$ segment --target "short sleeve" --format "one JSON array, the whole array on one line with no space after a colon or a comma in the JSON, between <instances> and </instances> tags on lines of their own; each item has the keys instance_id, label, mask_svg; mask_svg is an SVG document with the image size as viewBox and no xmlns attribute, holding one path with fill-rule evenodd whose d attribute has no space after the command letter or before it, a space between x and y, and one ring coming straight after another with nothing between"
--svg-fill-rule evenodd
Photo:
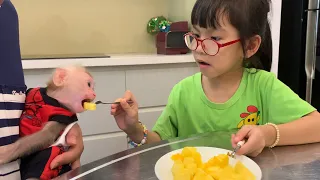
<instances>
[{"instance_id":1,"label":"short sleeve","mask_svg":"<svg viewBox=\"0 0 320 180\"><path fill-rule=\"evenodd\" d=\"M261 83L262 87L263 105L264 109L267 110L266 117L266 121L277 124L281 124L293 121L298 119L316 110L312 105L302 99L286 85L278 79L272 74L267 77L265 83L264 87Z\"/></svg>"},{"instance_id":2,"label":"short sleeve","mask_svg":"<svg viewBox=\"0 0 320 180\"><path fill-rule=\"evenodd\" d=\"M175 108L176 98L175 94L176 88L175 89L174 87L169 96L167 104L165 108L158 119L157 120L155 125L152 130L158 134L162 140L165 140L177 137L178 132L177 127L177 118Z\"/></svg>"},{"instance_id":3,"label":"short sleeve","mask_svg":"<svg viewBox=\"0 0 320 180\"><path fill-rule=\"evenodd\" d=\"M71 116L59 115L54 115L50 117L49 120L50 121L55 121L63 124L68 125L74 122L78 121L77 117L78 116L74 115L70 117Z\"/></svg>"}]
</instances>

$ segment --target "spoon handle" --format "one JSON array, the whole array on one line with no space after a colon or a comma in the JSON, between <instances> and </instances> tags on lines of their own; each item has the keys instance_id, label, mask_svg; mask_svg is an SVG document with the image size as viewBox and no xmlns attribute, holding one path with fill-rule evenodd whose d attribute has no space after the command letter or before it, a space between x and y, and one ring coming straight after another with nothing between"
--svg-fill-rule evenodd
<instances>
[{"instance_id":1,"label":"spoon handle","mask_svg":"<svg viewBox=\"0 0 320 180\"><path fill-rule=\"evenodd\" d=\"M227 152L229 153L226 154L233 158L235 158L235 154L246 142L246 140L243 140L238 142L236 147L235 147L231 153Z\"/></svg>"},{"instance_id":2,"label":"spoon handle","mask_svg":"<svg viewBox=\"0 0 320 180\"><path fill-rule=\"evenodd\" d=\"M120 104L120 102L105 102L97 101L96 104ZM129 101L131 100L127 101L128 104L132 104L133 102L134 101Z\"/></svg>"}]
</instances>

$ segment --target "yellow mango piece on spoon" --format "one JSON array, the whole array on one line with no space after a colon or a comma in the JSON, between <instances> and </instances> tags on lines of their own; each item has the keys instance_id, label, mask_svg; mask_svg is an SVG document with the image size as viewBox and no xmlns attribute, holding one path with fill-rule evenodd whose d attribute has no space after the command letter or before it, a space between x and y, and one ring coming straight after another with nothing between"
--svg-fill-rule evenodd
<instances>
[{"instance_id":1,"label":"yellow mango piece on spoon","mask_svg":"<svg viewBox=\"0 0 320 180\"><path fill-rule=\"evenodd\" d=\"M96 104L95 103L85 102L84 102L83 106L85 110L96 110Z\"/></svg>"}]
</instances>

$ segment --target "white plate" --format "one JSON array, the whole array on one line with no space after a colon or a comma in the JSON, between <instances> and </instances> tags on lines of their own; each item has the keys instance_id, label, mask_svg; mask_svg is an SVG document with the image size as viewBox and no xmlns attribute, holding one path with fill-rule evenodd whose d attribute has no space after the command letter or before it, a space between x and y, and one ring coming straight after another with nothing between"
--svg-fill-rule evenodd
<instances>
[{"instance_id":1,"label":"white plate","mask_svg":"<svg viewBox=\"0 0 320 180\"><path fill-rule=\"evenodd\" d=\"M155 166L155 173L158 179L161 180L173 180L173 175L172 177L171 169L173 165L173 161L171 160L171 156L174 154L183 152L182 151L182 149L178 149L178 150L173 151L166 154L160 158L157 162ZM237 161L241 161L256 177L257 180L261 180L262 176L262 173L260 168L254 161L249 158L245 156L236 156L236 159L230 158L229 159L229 164L234 165ZM210 158L219 154L225 154L231 151L225 149L210 147L195 147L197 150L201 155L203 162L207 162Z\"/></svg>"}]
</instances>

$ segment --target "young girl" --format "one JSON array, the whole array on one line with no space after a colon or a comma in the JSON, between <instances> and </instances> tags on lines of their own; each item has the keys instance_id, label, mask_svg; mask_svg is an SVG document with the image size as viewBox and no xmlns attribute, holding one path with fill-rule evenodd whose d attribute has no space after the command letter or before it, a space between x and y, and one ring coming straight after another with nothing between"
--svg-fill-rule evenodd
<instances>
[{"instance_id":1,"label":"young girl","mask_svg":"<svg viewBox=\"0 0 320 180\"><path fill-rule=\"evenodd\" d=\"M183 80L174 86L169 97L166 107L157 121L152 131L147 131L145 127L139 123L138 108L135 98L129 91L120 99L121 105L112 105L111 110L120 129L127 133L133 145L139 145L176 137L181 137L204 132L220 130L239 129L237 133L230 138L233 146L243 139L248 140L237 153L256 156L266 147L311 143L320 141L320 116L316 109L302 99L275 77L273 73L267 72L271 69L272 46L270 29L267 17L270 10L270 0L197 0L193 8L191 20L193 26L191 32L185 35L185 42L192 52L196 62L200 68L200 72ZM125 100L133 100L133 104L129 105Z\"/></svg>"}]
</instances>

